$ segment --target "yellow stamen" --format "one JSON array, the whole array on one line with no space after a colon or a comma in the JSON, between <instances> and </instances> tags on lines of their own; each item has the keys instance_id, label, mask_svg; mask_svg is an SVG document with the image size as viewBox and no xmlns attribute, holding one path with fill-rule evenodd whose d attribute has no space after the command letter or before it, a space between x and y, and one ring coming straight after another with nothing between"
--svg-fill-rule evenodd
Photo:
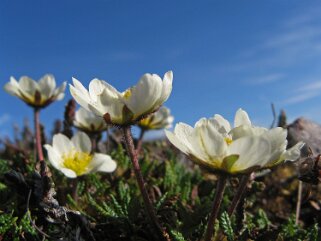
<instances>
[{"instance_id":1,"label":"yellow stamen","mask_svg":"<svg viewBox=\"0 0 321 241\"><path fill-rule=\"evenodd\" d=\"M89 153L73 151L64 155L63 156L63 163L64 167L72 170L79 176L87 172L88 166L92 159L92 155L89 154Z\"/></svg>"},{"instance_id":2,"label":"yellow stamen","mask_svg":"<svg viewBox=\"0 0 321 241\"><path fill-rule=\"evenodd\" d=\"M148 127L146 128L150 127L150 119L151 118L147 117L145 118L141 120L140 119L139 125L144 127Z\"/></svg>"},{"instance_id":3,"label":"yellow stamen","mask_svg":"<svg viewBox=\"0 0 321 241\"><path fill-rule=\"evenodd\" d=\"M132 95L131 89L130 88L126 90L124 94L124 98L127 99Z\"/></svg>"},{"instance_id":4,"label":"yellow stamen","mask_svg":"<svg viewBox=\"0 0 321 241\"><path fill-rule=\"evenodd\" d=\"M226 137L224 138L225 142L229 145L232 144L233 140L231 138Z\"/></svg>"}]
</instances>

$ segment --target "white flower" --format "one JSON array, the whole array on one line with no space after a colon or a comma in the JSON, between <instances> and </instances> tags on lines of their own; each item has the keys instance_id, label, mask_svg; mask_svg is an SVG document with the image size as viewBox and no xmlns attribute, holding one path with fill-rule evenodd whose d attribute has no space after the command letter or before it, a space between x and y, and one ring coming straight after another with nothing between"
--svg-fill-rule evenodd
<instances>
[{"instance_id":1,"label":"white flower","mask_svg":"<svg viewBox=\"0 0 321 241\"><path fill-rule=\"evenodd\" d=\"M101 80L95 79L92 80L89 85L89 91L87 91L81 83L77 79L73 78L73 85L70 85L70 91L75 100L84 108L95 113L96 115L104 117L104 118L108 124L128 125L134 123L145 116L154 112L167 100L171 92L173 75L172 71L165 73L163 80L157 74L146 74L141 77L136 86L129 88L125 92L120 92L106 82Z\"/></svg>"},{"instance_id":2,"label":"white flower","mask_svg":"<svg viewBox=\"0 0 321 241\"><path fill-rule=\"evenodd\" d=\"M5 91L14 96L16 96L25 102L29 105L33 107L40 108L44 107L48 105L54 101L63 99L66 85L65 81L60 87L56 89L56 84L54 76L50 75L44 75L38 82L26 76L22 76L19 80L19 82L13 77L10 78L10 82L4 86Z\"/></svg>"},{"instance_id":3,"label":"white flower","mask_svg":"<svg viewBox=\"0 0 321 241\"><path fill-rule=\"evenodd\" d=\"M71 140L62 134L58 134L54 135L53 140L52 146L48 144L44 145L48 153L48 158L53 167L62 172L66 176L70 178L75 178L79 176L93 172L99 171L104 172L113 172L116 168L116 162L112 160L110 156L104 154L98 153L91 154L91 142L89 138L86 134L82 132L78 132Z\"/></svg>"},{"instance_id":4,"label":"white flower","mask_svg":"<svg viewBox=\"0 0 321 241\"><path fill-rule=\"evenodd\" d=\"M271 149L270 157L265 167L271 167L281 163L286 160L290 161L294 161L300 157L300 151L304 144L303 142L299 142L291 148L286 149L288 144L287 137L287 130L283 128L279 127L269 129L261 127L257 127L252 125L247 113L243 110L239 109L236 114L235 118L234 129L229 131L233 139L235 139L242 137L252 135L257 136L261 136L266 138L270 141Z\"/></svg>"},{"instance_id":5,"label":"white flower","mask_svg":"<svg viewBox=\"0 0 321 241\"><path fill-rule=\"evenodd\" d=\"M174 120L174 118L171 114L170 116L170 110L167 108L163 106L159 109L159 110L143 119L138 122L137 125L141 128L145 130L150 130L154 129L155 130L159 129L168 128L172 127L172 124Z\"/></svg>"},{"instance_id":6,"label":"white flower","mask_svg":"<svg viewBox=\"0 0 321 241\"><path fill-rule=\"evenodd\" d=\"M81 107L80 109L76 111L75 116L73 123L75 127L81 130L86 132L97 133L101 132L107 129L107 125L102 117L100 117L91 112L90 112L85 109Z\"/></svg>"},{"instance_id":7,"label":"white flower","mask_svg":"<svg viewBox=\"0 0 321 241\"><path fill-rule=\"evenodd\" d=\"M252 126L249 117L245 111L239 109L236 114L234 123L234 127L232 130L230 123L220 115L216 115L212 118L207 119L203 118L196 123L194 128L186 124L182 123L177 124L173 132L165 131L167 137L173 145L189 156L194 161L198 164L206 168L213 170L221 171L232 174L250 172L258 168L266 168L277 164L285 160L293 160L298 158L303 144L299 143L290 149L286 151L287 142L286 137L287 131L280 128L276 128L269 130L265 128Z\"/></svg>"}]
</instances>

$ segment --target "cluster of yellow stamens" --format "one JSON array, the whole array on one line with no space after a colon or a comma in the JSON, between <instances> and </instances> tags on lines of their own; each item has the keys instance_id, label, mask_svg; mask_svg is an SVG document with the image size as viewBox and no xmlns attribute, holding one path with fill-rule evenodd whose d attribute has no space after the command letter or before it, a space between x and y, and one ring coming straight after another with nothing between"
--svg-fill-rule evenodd
<instances>
[{"instance_id":1,"label":"cluster of yellow stamens","mask_svg":"<svg viewBox=\"0 0 321 241\"><path fill-rule=\"evenodd\" d=\"M77 151L72 151L63 155L63 163L64 167L70 169L74 171L77 175L78 176L82 175L86 173L88 169L88 166L92 159L92 155L89 154L89 153Z\"/></svg>"},{"instance_id":2,"label":"cluster of yellow stamens","mask_svg":"<svg viewBox=\"0 0 321 241\"><path fill-rule=\"evenodd\" d=\"M231 138L227 137L224 138L224 139L227 144L228 145L232 144L233 140Z\"/></svg>"},{"instance_id":3,"label":"cluster of yellow stamens","mask_svg":"<svg viewBox=\"0 0 321 241\"><path fill-rule=\"evenodd\" d=\"M126 90L123 95L125 99L128 99L132 94L131 88L130 88Z\"/></svg>"}]
</instances>

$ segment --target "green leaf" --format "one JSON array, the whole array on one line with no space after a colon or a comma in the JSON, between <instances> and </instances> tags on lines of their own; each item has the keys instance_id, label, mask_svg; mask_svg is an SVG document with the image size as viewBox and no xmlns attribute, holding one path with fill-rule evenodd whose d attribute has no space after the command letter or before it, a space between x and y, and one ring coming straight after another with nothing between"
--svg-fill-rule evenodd
<instances>
[{"instance_id":1,"label":"green leaf","mask_svg":"<svg viewBox=\"0 0 321 241\"><path fill-rule=\"evenodd\" d=\"M155 207L157 211L158 210L159 210L161 206L162 206L166 199L169 195L168 194L170 193L166 192L165 194L161 196L159 200L157 202Z\"/></svg>"},{"instance_id":2,"label":"green leaf","mask_svg":"<svg viewBox=\"0 0 321 241\"><path fill-rule=\"evenodd\" d=\"M220 226L222 229L224 233L227 237L228 241L233 241L234 239L234 232L231 223L231 221L226 211L224 211L221 216L220 221Z\"/></svg>"},{"instance_id":3,"label":"green leaf","mask_svg":"<svg viewBox=\"0 0 321 241\"><path fill-rule=\"evenodd\" d=\"M267 227L271 224L266 214L263 209L260 208L258 211L258 213L256 219L256 223L258 224L258 228L260 229L264 229L269 228Z\"/></svg>"},{"instance_id":4,"label":"green leaf","mask_svg":"<svg viewBox=\"0 0 321 241\"><path fill-rule=\"evenodd\" d=\"M179 231L175 230L170 230L170 233L173 239L173 241L186 241L183 235Z\"/></svg>"},{"instance_id":5,"label":"green leaf","mask_svg":"<svg viewBox=\"0 0 321 241\"><path fill-rule=\"evenodd\" d=\"M308 236L308 240L311 241L316 241L320 240L319 235L319 230L318 223L315 223L313 227L311 228Z\"/></svg>"},{"instance_id":6,"label":"green leaf","mask_svg":"<svg viewBox=\"0 0 321 241\"><path fill-rule=\"evenodd\" d=\"M117 200L114 195L111 194L110 196L111 198L111 202L114 208L114 209L119 216L121 216L126 217L128 213L127 212L127 211Z\"/></svg>"},{"instance_id":7,"label":"green leaf","mask_svg":"<svg viewBox=\"0 0 321 241\"><path fill-rule=\"evenodd\" d=\"M91 195L87 195L89 203L101 214L106 217L118 217L117 213L110 207L104 202L100 205L93 199Z\"/></svg>"}]
</instances>

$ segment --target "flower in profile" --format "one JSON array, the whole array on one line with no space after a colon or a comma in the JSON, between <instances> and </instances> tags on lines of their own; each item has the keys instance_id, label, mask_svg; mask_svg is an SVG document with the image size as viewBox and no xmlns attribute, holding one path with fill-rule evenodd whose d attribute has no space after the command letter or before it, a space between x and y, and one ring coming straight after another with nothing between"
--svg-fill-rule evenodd
<instances>
[{"instance_id":1,"label":"flower in profile","mask_svg":"<svg viewBox=\"0 0 321 241\"><path fill-rule=\"evenodd\" d=\"M62 172L66 176L70 178L75 178L82 175L98 171L105 172L113 172L116 168L116 162L112 160L110 156L103 154L99 153L95 153L91 154L91 142L89 138L84 132L79 132L69 140L64 134L58 134L54 135L53 140L52 146L48 144L44 145L48 153L48 158L53 167Z\"/></svg>"},{"instance_id":2,"label":"flower in profile","mask_svg":"<svg viewBox=\"0 0 321 241\"><path fill-rule=\"evenodd\" d=\"M270 158L263 168L270 168L279 164L285 161L294 161L300 157L301 149L304 145L304 142L299 142L291 148L287 149L288 144L287 137L287 130L281 127L269 129L262 127L253 126L248 115L243 109L239 109L236 114L235 119L234 128L229 131L233 139L237 139L246 136L260 136L264 137L269 140L271 148Z\"/></svg>"},{"instance_id":3,"label":"flower in profile","mask_svg":"<svg viewBox=\"0 0 321 241\"><path fill-rule=\"evenodd\" d=\"M98 116L93 113L88 111L82 107L76 111L75 116L73 123L74 126L78 129L88 133L98 133L103 131L107 129L107 125L102 117Z\"/></svg>"},{"instance_id":4,"label":"flower in profile","mask_svg":"<svg viewBox=\"0 0 321 241\"><path fill-rule=\"evenodd\" d=\"M231 174L248 173L261 168L268 168L280 163L285 160L294 160L298 158L303 143L299 143L290 149L286 151L287 142L286 137L288 132L281 128L274 128L270 130L260 127L252 126L251 122L246 112L240 109L236 113L234 123L234 128L232 129L230 123L220 115L216 115L212 118L207 119L203 118L196 123L194 128L186 124L182 123L177 124L173 132L165 131L167 137L171 143L184 153L188 155L194 162L207 169L214 171L219 171Z\"/></svg>"},{"instance_id":5,"label":"flower in profile","mask_svg":"<svg viewBox=\"0 0 321 241\"><path fill-rule=\"evenodd\" d=\"M66 86L66 81L58 88L56 88L56 84L54 76L47 74L41 78L38 82L26 76L22 76L18 81L13 77L10 78L10 82L4 86L5 91L14 96L16 96L22 100L29 105L36 108L41 108L45 107L54 101L63 99Z\"/></svg>"},{"instance_id":6,"label":"flower in profile","mask_svg":"<svg viewBox=\"0 0 321 241\"><path fill-rule=\"evenodd\" d=\"M103 80L94 79L89 83L89 92L77 79L73 78L73 85L70 85L70 91L76 102L86 109L95 113L96 115L104 117L105 121L109 124L122 125L131 125L150 114L158 110L163 103L167 100L171 92L173 75L172 71L165 73L163 80L157 74L144 74L135 86L129 88L123 92L120 92Z\"/></svg>"},{"instance_id":7,"label":"flower in profile","mask_svg":"<svg viewBox=\"0 0 321 241\"><path fill-rule=\"evenodd\" d=\"M162 106L159 110L143 119L140 120L137 124L141 129L148 130L157 130L165 128L169 128L172 127L172 124L174 120L174 117L170 114L170 110L166 107Z\"/></svg>"}]
</instances>

